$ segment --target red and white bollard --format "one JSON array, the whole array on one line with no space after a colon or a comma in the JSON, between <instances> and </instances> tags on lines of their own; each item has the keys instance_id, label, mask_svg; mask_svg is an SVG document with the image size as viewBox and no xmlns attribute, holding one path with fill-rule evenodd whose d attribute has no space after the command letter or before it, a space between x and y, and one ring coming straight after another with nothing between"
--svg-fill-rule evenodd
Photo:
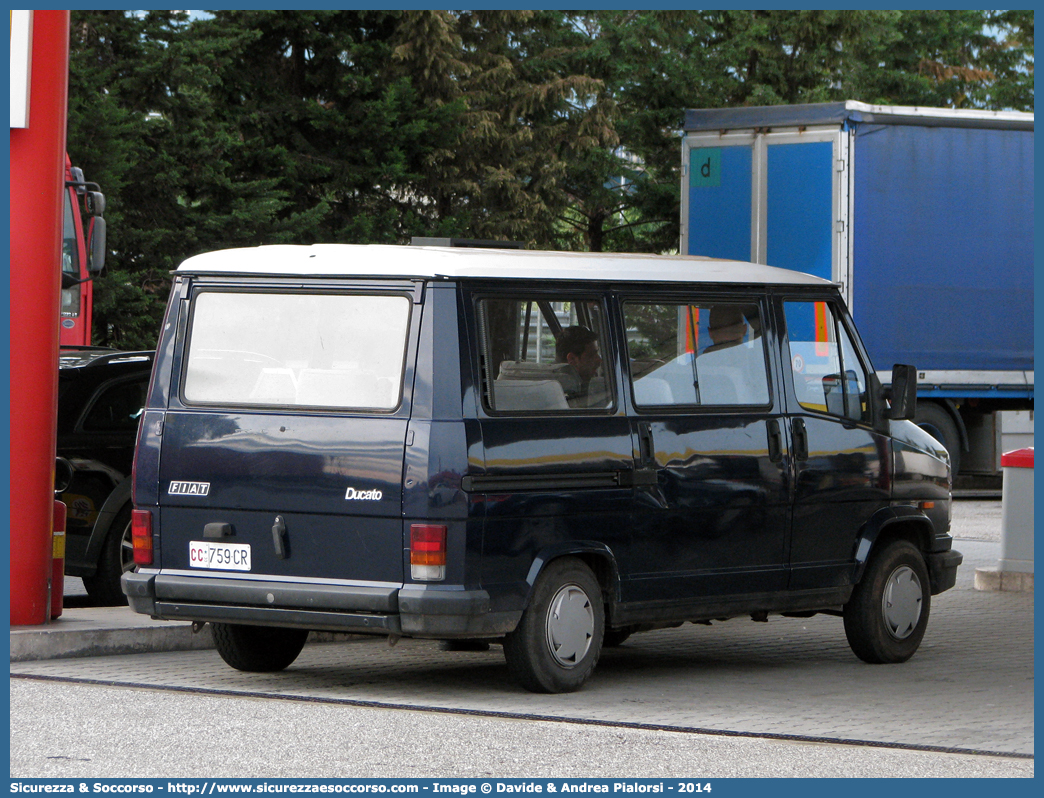
<instances>
[{"instance_id":1,"label":"red and white bollard","mask_svg":"<svg viewBox=\"0 0 1044 798\"><path fill-rule=\"evenodd\" d=\"M1032 447L1003 453L1001 460L1003 476L1001 538L1001 557L997 567L976 569L975 584L977 589L986 590L1021 591L1034 592L1034 541L1034 486L1033 481L1034 451Z\"/></svg>"},{"instance_id":2,"label":"red and white bollard","mask_svg":"<svg viewBox=\"0 0 1044 798\"><path fill-rule=\"evenodd\" d=\"M1001 571L1007 571L1032 574L1034 570L1034 550L1033 531L1034 509L1034 449L1030 447L1002 454L1003 485L1002 498L1002 548L1000 565Z\"/></svg>"}]
</instances>

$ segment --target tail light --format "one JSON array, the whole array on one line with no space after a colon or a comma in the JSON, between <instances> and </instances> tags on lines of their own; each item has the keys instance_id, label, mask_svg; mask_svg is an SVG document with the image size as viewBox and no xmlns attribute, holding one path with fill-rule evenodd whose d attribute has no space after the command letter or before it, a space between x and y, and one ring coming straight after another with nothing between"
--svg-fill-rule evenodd
<instances>
[{"instance_id":1,"label":"tail light","mask_svg":"<svg viewBox=\"0 0 1044 798\"><path fill-rule=\"evenodd\" d=\"M135 565L151 565L153 560L152 511L134 509L132 513L132 533L133 557Z\"/></svg>"},{"instance_id":2,"label":"tail light","mask_svg":"<svg viewBox=\"0 0 1044 798\"><path fill-rule=\"evenodd\" d=\"M410 552L411 576L414 580L433 581L443 580L445 576L447 526L441 525L412 524L410 528Z\"/></svg>"}]
</instances>

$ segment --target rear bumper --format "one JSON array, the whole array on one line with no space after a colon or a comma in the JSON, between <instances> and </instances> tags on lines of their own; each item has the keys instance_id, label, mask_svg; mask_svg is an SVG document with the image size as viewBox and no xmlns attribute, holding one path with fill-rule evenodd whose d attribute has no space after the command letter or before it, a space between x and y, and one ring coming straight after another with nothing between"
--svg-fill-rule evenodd
<instances>
[{"instance_id":1,"label":"rear bumper","mask_svg":"<svg viewBox=\"0 0 1044 798\"><path fill-rule=\"evenodd\" d=\"M514 629L522 613L491 613L489 594L483 590L442 589L423 586L380 585L310 584L148 572L124 574L120 582L133 611L160 619L276 626L325 631L399 635L425 638L498 637Z\"/></svg>"},{"instance_id":2,"label":"rear bumper","mask_svg":"<svg viewBox=\"0 0 1044 798\"><path fill-rule=\"evenodd\" d=\"M963 556L959 551L950 550L944 552L928 553L927 562L932 595L936 595L955 586L958 567L963 561Z\"/></svg>"}]
</instances>

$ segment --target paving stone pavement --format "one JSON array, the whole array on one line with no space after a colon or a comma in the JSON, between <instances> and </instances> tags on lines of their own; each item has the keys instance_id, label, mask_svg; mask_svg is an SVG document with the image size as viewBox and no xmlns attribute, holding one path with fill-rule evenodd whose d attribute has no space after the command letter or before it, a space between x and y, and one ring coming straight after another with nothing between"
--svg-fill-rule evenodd
<instances>
[{"instance_id":1,"label":"paving stone pavement","mask_svg":"<svg viewBox=\"0 0 1044 798\"><path fill-rule=\"evenodd\" d=\"M542 697L527 693L510 681L499 646L487 652L444 652L434 642L404 640L391 649L382 638L310 644L290 669L278 674L244 674L228 668L212 650L12 663L10 673L186 689L455 710L770 735L797 736L1020 754L1033 753L1033 594L989 593L959 587L934 598L930 624L919 652L905 665L869 666L856 659L847 646L840 618L825 616L803 619L772 618L765 624L736 619L710 626L692 625L635 635L621 647L605 651L590 682L580 693Z\"/></svg>"},{"instance_id":2,"label":"paving stone pavement","mask_svg":"<svg viewBox=\"0 0 1044 798\"><path fill-rule=\"evenodd\" d=\"M703 730L714 733L838 740L1031 756L1033 752L1033 593L980 592L972 588L975 568L996 564L999 553L999 503L959 503L954 515L955 547L965 555L955 588L933 598L931 621L920 650L907 664L887 666L866 666L849 651L840 617L819 616L809 619L770 618L766 624L738 618L709 626L693 625L635 635L619 648L605 650L590 682L579 693L543 697L525 692L510 680L499 645L486 652L445 652L435 642L403 640L391 649L383 638L360 638L338 643L310 643L289 670L276 674L244 674L228 668L214 651L188 651L17 662L10 666L14 675L304 700L434 709L453 712L562 719L601 724Z\"/></svg>"}]
</instances>

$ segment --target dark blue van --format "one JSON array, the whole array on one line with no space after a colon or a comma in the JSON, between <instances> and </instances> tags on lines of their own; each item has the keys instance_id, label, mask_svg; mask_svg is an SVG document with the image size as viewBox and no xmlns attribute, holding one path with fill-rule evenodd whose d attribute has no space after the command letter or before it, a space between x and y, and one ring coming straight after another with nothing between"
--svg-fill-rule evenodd
<instances>
[{"instance_id":1,"label":"dark blue van","mask_svg":"<svg viewBox=\"0 0 1044 798\"><path fill-rule=\"evenodd\" d=\"M915 653L925 631L932 596L953 586L962 555L950 549L950 469L944 447L913 424L915 372L896 365L889 396L883 391L834 283L762 265L699 258L418 247L325 245L229 250L190 258L176 272L136 451L133 532L137 570L122 577L131 608L156 618L211 622L218 651L230 666L247 671L283 670L299 655L310 629L503 644L511 673L529 690L557 692L580 688L604 647L644 630L739 616L836 614L856 655L869 662L903 662Z\"/></svg>"}]
</instances>

